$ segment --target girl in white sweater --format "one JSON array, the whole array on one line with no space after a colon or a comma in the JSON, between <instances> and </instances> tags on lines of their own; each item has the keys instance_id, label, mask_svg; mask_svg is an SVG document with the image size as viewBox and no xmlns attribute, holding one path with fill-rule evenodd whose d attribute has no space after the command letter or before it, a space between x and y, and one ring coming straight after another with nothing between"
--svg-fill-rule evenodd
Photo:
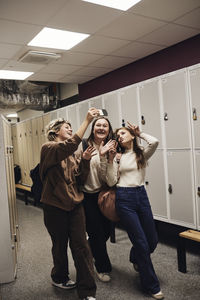
<instances>
[{"instance_id":1,"label":"girl in white sweater","mask_svg":"<svg viewBox=\"0 0 200 300\"><path fill-rule=\"evenodd\" d=\"M139 272L141 281L142 287L146 292L150 293L153 298L158 299L163 299L164 297L163 293L161 292L159 282L154 270L150 256L156 247L158 240L150 204L144 185L145 175L145 171L148 159L153 155L158 145L158 140L150 135L140 132L139 127L128 123L128 127L122 127L116 131L117 139L122 150L122 154L119 165L119 174L120 176L117 184L116 199L116 209L122 223L128 234L129 238L133 245L130 252L130 260L136 270ZM138 137L144 139L148 146L143 149L137 145L137 140Z\"/></svg>"}]
</instances>

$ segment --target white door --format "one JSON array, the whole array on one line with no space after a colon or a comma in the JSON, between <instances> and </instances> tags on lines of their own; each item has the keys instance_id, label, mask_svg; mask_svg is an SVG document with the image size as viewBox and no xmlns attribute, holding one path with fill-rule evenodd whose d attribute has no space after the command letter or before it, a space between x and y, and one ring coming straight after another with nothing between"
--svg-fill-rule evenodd
<instances>
[{"instance_id":1,"label":"white door","mask_svg":"<svg viewBox=\"0 0 200 300\"><path fill-rule=\"evenodd\" d=\"M167 148L174 149L188 149L191 147L190 138L189 108L189 104L186 80L186 71L180 71L167 76L161 80L162 92L163 99L164 115L161 117L164 119L164 123L166 136L166 140Z\"/></svg>"},{"instance_id":2,"label":"white door","mask_svg":"<svg viewBox=\"0 0 200 300\"><path fill-rule=\"evenodd\" d=\"M167 220L167 215L168 217L167 210L166 188L165 179L164 165L163 154L163 150L156 150L156 151L153 155L149 160L148 165L146 169L146 175L145 184L151 205L154 217L157 219L161 219L163 218Z\"/></svg>"},{"instance_id":3,"label":"white door","mask_svg":"<svg viewBox=\"0 0 200 300\"><path fill-rule=\"evenodd\" d=\"M197 224L199 231L200 229L200 150L196 150L195 153L195 172L196 177L195 192L197 207Z\"/></svg>"},{"instance_id":4,"label":"white door","mask_svg":"<svg viewBox=\"0 0 200 300\"><path fill-rule=\"evenodd\" d=\"M103 97L104 104L104 108L107 110L108 114L108 118L111 123L114 132L116 128L118 128L122 126L120 120L119 115L119 103L118 92L114 92L114 93L105 94Z\"/></svg>"},{"instance_id":5,"label":"white door","mask_svg":"<svg viewBox=\"0 0 200 300\"><path fill-rule=\"evenodd\" d=\"M187 226L195 227L195 202L193 193L194 189L193 173L192 162L192 154L190 150L178 150L176 151L167 151L168 180L168 190L170 210L170 218L172 222L180 225Z\"/></svg>"},{"instance_id":6,"label":"white door","mask_svg":"<svg viewBox=\"0 0 200 300\"><path fill-rule=\"evenodd\" d=\"M140 117L140 124L142 131L156 137L159 141L159 148L163 148L161 134L161 126L160 115L161 117L159 98L159 93L158 80L152 80L154 81L149 81L143 84L139 87L139 94L140 112L141 116Z\"/></svg>"},{"instance_id":7,"label":"white door","mask_svg":"<svg viewBox=\"0 0 200 300\"><path fill-rule=\"evenodd\" d=\"M200 66L199 68L192 70L189 71L190 84L191 100L192 105L191 110L192 118L192 122L194 130L194 146L196 149L200 149Z\"/></svg>"},{"instance_id":8,"label":"white door","mask_svg":"<svg viewBox=\"0 0 200 300\"><path fill-rule=\"evenodd\" d=\"M137 88L136 85L135 85L125 89L124 88L121 92L120 90L120 96L121 114L121 126L123 122L124 124L125 122L125 126L127 126L127 121L129 121L131 123L136 124L140 126L138 116Z\"/></svg>"}]
</instances>

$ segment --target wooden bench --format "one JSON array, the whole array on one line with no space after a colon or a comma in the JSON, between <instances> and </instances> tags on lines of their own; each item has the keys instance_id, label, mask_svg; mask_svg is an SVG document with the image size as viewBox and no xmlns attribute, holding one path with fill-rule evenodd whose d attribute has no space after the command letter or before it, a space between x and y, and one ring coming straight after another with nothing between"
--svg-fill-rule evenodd
<instances>
[{"instance_id":1,"label":"wooden bench","mask_svg":"<svg viewBox=\"0 0 200 300\"><path fill-rule=\"evenodd\" d=\"M200 242L200 233L199 231L191 230L192 229L179 233L177 249L178 268L179 271L185 273L187 272L186 263L186 257L185 240L187 239L192 240L198 242Z\"/></svg>"},{"instance_id":2,"label":"wooden bench","mask_svg":"<svg viewBox=\"0 0 200 300\"><path fill-rule=\"evenodd\" d=\"M19 184L15 184L16 189L22 190L24 192L24 196L25 204L28 205L28 194L31 193L31 188L30 186L18 183Z\"/></svg>"}]
</instances>

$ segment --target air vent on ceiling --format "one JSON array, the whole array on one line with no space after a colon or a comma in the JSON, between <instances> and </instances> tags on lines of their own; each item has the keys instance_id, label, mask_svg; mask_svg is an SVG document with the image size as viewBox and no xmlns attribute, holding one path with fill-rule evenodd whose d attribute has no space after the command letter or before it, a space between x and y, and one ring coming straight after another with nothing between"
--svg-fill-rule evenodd
<instances>
[{"instance_id":1,"label":"air vent on ceiling","mask_svg":"<svg viewBox=\"0 0 200 300\"><path fill-rule=\"evenodd\" d=\"M19 58L19 62L20 61L24 63L28 63L43 64L47 64L53 60L56 60L60 58L62 56L59 54L47 52L32 51L28 51L28 52L24 54L24 55Z\"/></svg>"}]
</instances>

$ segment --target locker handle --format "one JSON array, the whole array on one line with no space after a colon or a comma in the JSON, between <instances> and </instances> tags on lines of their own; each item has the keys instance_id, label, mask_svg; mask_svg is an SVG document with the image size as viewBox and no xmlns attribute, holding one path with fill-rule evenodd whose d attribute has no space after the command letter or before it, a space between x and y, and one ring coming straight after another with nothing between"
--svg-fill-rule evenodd
<instances>
[{"instance_id":1,"label":"locker handle","mask_svg":"<svg viewBox=\"0 0 200 300\"><path fill-rule=\"evenodd\" d=\"M171 195L172 193L172 184L169 184L168 191Z\"/></svg>"},{"instance_id":2,"label":"locker handle","mask_svg":"<svg viewBox=\"0 0 200 300\"><path fill-rule=\"evenodd\" d=\"M145 119L143 115L141 117L141 124L144 125L145 125Z\"/></svg>"},{"instance_id":3,"label":"locker handle","mask_svg":"<svg viewBox=\"0 0 200 300\"><path fill-rule=\"evenodd\" d=\"M164 120L167 121L168 119L168 114L166 112L164 115Z\"/></svg>"},{"instance_id":4,"label":"locker handle","mask_svg":"<svg viewBox=\"0 0 200 300\"><path fill-rule=\"evenodd\" d=\"M122 127L125 127L125 121L126 120L122 119Z\"/></svg>"},{"instance_id":5,"label":"locker handle","mask_svg":"<svg viewBox=\"0 0 200 300\"><path fill-rule=\"evenodd\" d=\"M145 181L145 184L148 185L149 185L149 181Z\"/></svg>"},{"instance_id":6,"label":"locker handle","mask_svg":"<svg viewBox=\"0 0 200 300\"><path fill-rule=\"evenodd\" d=\"M193 120L197 120L197 115L196 108L193 108Z\"/></svg>"},{"instance_id":7,"label":"locker handle","mask_svg":"<svg viewBox=\"0 0 200 300\"><path fill-rule=\"evenodd\" d=\"M197 194L200 198L200 187L198 187L197 190Z\"/></svg>"}]
</instances>

